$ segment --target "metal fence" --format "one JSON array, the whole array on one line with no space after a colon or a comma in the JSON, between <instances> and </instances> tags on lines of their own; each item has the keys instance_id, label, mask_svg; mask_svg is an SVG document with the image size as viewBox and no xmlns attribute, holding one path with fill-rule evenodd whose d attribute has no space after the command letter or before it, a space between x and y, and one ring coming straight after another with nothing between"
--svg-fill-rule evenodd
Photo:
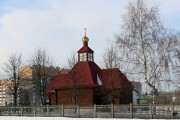
<instances>
[{"instance_id":1,"label":"metal fence","mask_svg":"<svg viewBox=\"0 0 180 120\"><path fill-rule=\"evenodd\" d=\"M112 105L81 105L83 106L75 105L60 105L34 106L20 106L16 107L6 106L1 106L0 109L0 116L34 116L46 117L44 116L51 117L71 117L90 118L134 118L153 119L180 119L180 105L151 105L153 104L145 105L134 105L130 104L126 105L116 105L110 104Z\"/></svg>"}]
</instances>

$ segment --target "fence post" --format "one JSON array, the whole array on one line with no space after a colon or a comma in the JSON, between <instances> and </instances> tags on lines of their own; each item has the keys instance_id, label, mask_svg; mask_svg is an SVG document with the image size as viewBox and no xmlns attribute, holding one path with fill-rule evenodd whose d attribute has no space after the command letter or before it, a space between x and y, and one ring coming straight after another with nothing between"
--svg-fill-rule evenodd
<instances>
[{"instance_id":1,"label":"fence post","mask_svg":"<svg viewBox=\"0 0 180 120\"><path fill-rule=\"evenodd\" d=\"M23 116L23 109L21 104L20 108L21 116Z\"/></svg>"},{"instance_id":2,"label":"fence post","mask_svg":"<svg viewBox=\"0 0 180 120\"><path fill-rule=\"evenodd\" d=\"M80 106L78 104L77 107L78 116L80 119Z\"/></svg>"},{"instance_id":3,"label":"fence post","mask_svg":"<svg viewBox=\"0 0 180 120\"><path fill-rule=\"evenodd\" d=\"M149 105L150 115L150 119L153 119L153 110L151 102Z\"/></svg>"},{"instance_id":4,"label":"fence post","mask_svg":"<svg viewBox=\"0 0 180 120\"><path fill-rule=\"evenodd\" d=\"M8 106L8 115L11 116L11 108L12 107Z\"/></svg>"},{"instance_id":5,"label":"fence post","mask_svg":"<svg viewBox=\"0 0 180 120\"><path fill-rule=\"evenodd\" d=\"M37 107L33 106L34 117L36 117L36 108Z\"/></svg>"},{"instance_id":6,"label":"fence post","mask_svg":"<svg viewBox=\"0 0 180 120\"><path fill-rule=\"evenodd\" d=\"M94 118L98 117L96 115L96 104L94 104Z\"/></svg>"},{"instance_id":7,"label":"fence post","mask_svg":"<svg viewBox=\"0 0 180 120\"><path fill-rule=\"evenodd\" d=\"M174 108L173 104L170 105L171 111L171 119L173 119Z\"/></svg>"},{"instance_id":8,"label":"fence post","mask_svg":"<svg viewBox=\"0 0 180 120\"><path fill-rule=\"evenodd\" d=\"M2 116L2 108L0 106L0 116Z\"/></svg>"},{"instance_id":9,"label":"fence post","mask_svg":"<svg viewBox=\"0 0 180 120\"><path fill-rule=\"evenodd\" d=\"M131 102L130 105L130 118L133 118L133 106Z\"/></svg>"},{"instance_id":10,"label":"fence post","mask_svg":"<svg viewBox=\"0 0 180 120\"><path fill-rule=\"evenodd\" d=\"M49 109L49 105L47 103L47 117L50 117Z\"/></svg>"},{"instance_id":11,"label":"fence post","mask_svg":"<svg viewBox=\"0 0 180 120\"><path fill-rule=\"evenodd\" d=\"M64 117L64 105L62 103L61 110L61 117Z\"/></svg>"},{"instance_id":12,"label":"fence post","mask_svg":"<svg viewBox=\"0 0 180 120\"><path fill-rule=\"evenodd\" d=\"M114 106L115 105L111 104L111 118L114 118Z\"/></svg>"}]
</instances>

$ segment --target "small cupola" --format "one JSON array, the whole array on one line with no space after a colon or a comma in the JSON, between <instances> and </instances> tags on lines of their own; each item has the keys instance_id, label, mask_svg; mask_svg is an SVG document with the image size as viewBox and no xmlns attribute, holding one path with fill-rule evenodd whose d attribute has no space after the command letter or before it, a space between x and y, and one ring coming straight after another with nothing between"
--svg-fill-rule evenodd
<instances>
[{"instance_id":1,"label":"small cupola","mask_svg":"<svg viewBox=\"0 0 180 120\"><path fill-rule=\"evenodd\" d=\"M78 61L81 62L90 61L94 61L93 55L94 51L90 48L88 47L88 43L89 39L86 35L86 28L83 30L85 30L84 34L85 32L85 34L83 38L82 37L83 46L78 52Z\"/></svg>"}]
</instances>

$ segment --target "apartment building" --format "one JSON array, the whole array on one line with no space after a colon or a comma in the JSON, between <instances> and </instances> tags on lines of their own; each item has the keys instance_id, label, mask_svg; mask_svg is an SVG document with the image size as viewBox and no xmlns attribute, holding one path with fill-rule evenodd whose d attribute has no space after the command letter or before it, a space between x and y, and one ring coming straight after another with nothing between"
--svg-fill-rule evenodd
<instances>
[{"instance_id":1,"label":"apartment building","mask_svg":"<svg viewBox=\"0 0 180 120\"><path fill-rule=\"evenodd\" d=\"M14 100L11 89L12 89L13 83L15 81L11 80L0 80L0 106L4 106L8 105L13 104Z\"/></svg>"},{"instance_id":2,"label":"apartment building","mask_svg":"<svg viewBox=\"0 0 180 120\"><path fill-rule=\"evenodd\" d=\"M58 67L47 67L41 68L38 66L25 66L20 69L21 76L21 80L19 86L19 101L20 105L35 105L33 104L40 105L41 103L41 95L40 90L42 86L42 85L46 84L48 85L51 79L51 75L59 73L61 73L61 69ZM45 80L46 78L46 83L42 82L43 77ZM64 70L63 68L62 72L66 72L65 68ZM41 74L41 78L39 78L39 74ZM39 71L40 68L43 71Z\"/></svg>"}]
</instances>

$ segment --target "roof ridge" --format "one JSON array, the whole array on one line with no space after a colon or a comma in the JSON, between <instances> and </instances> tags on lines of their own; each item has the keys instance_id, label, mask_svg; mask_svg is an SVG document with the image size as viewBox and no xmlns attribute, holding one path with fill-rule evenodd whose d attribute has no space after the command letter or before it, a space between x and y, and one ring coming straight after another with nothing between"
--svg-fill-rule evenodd
<instances>
[{"instance_id":1,"label":"roof ridge","mask_svg":"<svg viewBox=\"0 0 180 120\"><path fill-rule=\"evenodd\" d=\"M96 69L100 69L101 71L101 68L93 61L89 61L88 64L92 64L96 67L95 68L96 71L93 70L93 68L90 68L91 77L94 83L95 82L96 82L95 84L97 84L97 80L97 74L96 76L95 80L96 79L95 81L94 81L93 76L93 72L96 72L98 75L98 70ZM91 67L91 65L88 66Z\"/></svg>"},{"instance_id":2,"label":"roof ridge","mask_svg":"<svg viewBox=\"0 0 180 120\"><path fill-rule=\"evenodd\" d=\"M92 71L90 67L90 63L92 62L88 61L87 60L89 70L90 76L92 80L90 81L93 82L94 85L93 75L92 77Z\"/></svg>"},{"instance_id":3,"label":"roof ridge","mask_svg":"<svg viewBox=\"0 0 180 120\"><path fill-rule=\"evenodd\" d=\"M87 46L85 46L81 47L78 51L78 53L85 52L90 52L94 53L94 52L91 48Z\"/></svg>"}]
</instances>

